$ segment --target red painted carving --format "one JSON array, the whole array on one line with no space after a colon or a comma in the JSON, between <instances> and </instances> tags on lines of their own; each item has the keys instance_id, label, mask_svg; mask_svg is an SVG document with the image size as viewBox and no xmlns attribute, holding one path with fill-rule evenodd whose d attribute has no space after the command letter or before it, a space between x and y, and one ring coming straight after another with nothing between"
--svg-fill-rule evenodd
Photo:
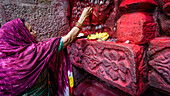
<instances>
[{"instance_id":1,"label":"red painted carving","mask_svg":"<svg viewBox=\"0 0 170 96\"><path fill-rule=\"evenodd\" d=\"M170 14L170 0L158 0L158 7L159 11L157 12L158 18L158 22L160 29L159 35L162 37L156 38L154 40L150 41L148 52L149 62L149 68L150 70L148 75L149 85L158 89L162 91L170 93L170 67L169 69L170 63L170 37L166 37L165 35L170 36L170 18L169 20Z\"/></svg>"},{"instance_id":2,"label":"red painted carving","mask_svg":"<svg viewBox=\"0 0 170 96\"><path fill-rule=\"evenodd\" d=\"M144 90L147 85L147 83L143 83L140 79L144 80L146 72L147 71L143 70L146 66L143 62L144 57L143 52L143 48L144 47L133 44L116 43L110 42L103 42L91 41L84 39L79 39L74 43L73 43L69 49L70 50L77 50L82 52L81 56L76 53L78 51L69 51L72 64L73 64L80 67L85 69L88 72L109 83L114 86L115 86L124 91L132 95L139 94ZM75 59L77 58L81 58L79 60Z\"/></svg>"},{"instance_id":3,"label":"red painted carving","mask_svg":"<svg viewBox=\"0 0 170 96\"><path fill-rule=\"evenodd\" d=\"M98 32L108 32L111 37L115 35L116 27L115 23L117 18L117 12L118 8L114 5L117 5L118 1L117 0L113 1L115 0L71 0L72 8L71 23L71 27L74 27L76 22L80 16L82 11L84 7L89 6L91 6L93 8L93 12L91 16L85 21L83 26L84 26L81 32L85 34L86 35Z\"/></svg>"},{"instance_id":4,"label":"red painted carving","mask_svg":"<svg viewBox=\"0 0 170 96\"><path fill-rule=\"evenodd\" d=\"M75 23L78 19L81 13L83 7L88 6L93 6L93 12L92 16L85 21L84 28L81 32L82 32L86 35L98 32L102 32L105 31L109 33L110 37L116 37L117 43L105 41L105 42L90 41L86 39L79 39L68 47L70 53L71 63L79 67L84 69L91 74L112 85L132 95L139 95L143 93L148 86L148 80L150 86L169 92L170 88L169 83L170 83L169 74L170 74L169 67L169 57L170 52L169 47L169 37L158 38L151 41L149 41L159 35L161 36L164 35L169 36L170 30L169 24L170 24L169 18L170 14L170 5L169 0L71 0L71 6L72 10L70 20L71 27L73 27ZM78 94L81 93L86 94L90 91L83 91L79 90ZM152 14L154 10L157 5L158 5L158 9L156 13ZM131 44L118 43L127 41L128 39ZM159 34L157 34L157 26L160 26ZM149 50L146 50L148 41L150 42L149 46ZM120 12L118 12L118 3L119 5ZM83 81L82 83L77 86L83 86ZM120 13L122 13L120 19L119 17ZM142 45L136 45L140 43ZM147 73L150 69L149 74ZM155 2L155 1L159 3L157 4ZM115 24L116 20L118 22ZM158 22L155 21L158 20Z\"/></svg>"},{"instance_id":5,"label":"red painted carving","mask_svg":"<svg viewBox=\"0 0 170 96\"><path fill-rule=\"evenodd\" d=\"M161 38L156 38L150 42L148 54L150 58L149 63L150 67L151 67L149 75L149 83L150 85L159 89L162 90L169 92L170 92L170 67L169 69L170 63L170 37L159 37Z\"/></svg>"}]
</instances>

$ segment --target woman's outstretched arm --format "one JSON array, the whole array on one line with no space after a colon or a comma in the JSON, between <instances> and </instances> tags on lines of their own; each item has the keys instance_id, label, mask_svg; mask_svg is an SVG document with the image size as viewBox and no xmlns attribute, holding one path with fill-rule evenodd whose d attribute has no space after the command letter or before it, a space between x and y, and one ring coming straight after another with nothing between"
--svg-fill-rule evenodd
<instances>
[{"instance_id":1,"label":"woman's outstretched arm","mask_svg":"<svg viewBox=\"0 0 170 96\"><path fill-rule=\"evenodd\" d=\"M81 25L83 25L83 23L88 16L92 13L92 8L91 7L88 7L84 8L84 9L78 21L78 26L73 27L69 33L65 36L62 36L63 42L63 48L64 48L68 45L74 41L72 40L75 40L81 29Z\"/></svg>"}]
</instances>

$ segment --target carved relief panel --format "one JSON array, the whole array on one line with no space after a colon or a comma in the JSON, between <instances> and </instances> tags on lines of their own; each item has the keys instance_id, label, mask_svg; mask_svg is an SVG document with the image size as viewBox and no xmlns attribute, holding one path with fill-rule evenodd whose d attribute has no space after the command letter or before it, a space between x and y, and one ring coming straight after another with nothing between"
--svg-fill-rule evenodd
<instances>
[{"instance_id":1,"label":"carved relief panel","mask_svg":"<svg viewBox=\"0 0 170 96\"><path fill-rule=\"evenodd\" d=\"M146 77L147 72L146 69L146 63L144 63L143 58L144 60L145 56L143 53L143 48L144 47L133 44L114 43L112 42L105 42L89 41L85 39L79 39L74 43L69 48L71 63L84 69L88 72L107 82L116 87L128 93L133 95L138 94L140 94L142 90L146 88L147 84L147 82L140 81Z\"/></svg>"},{"instance_id":2,"label":"carved relief panel","mask_svg":"<svg viewBox=\"0 0 170 96\"><path fill-rule=\"evenodd\" d=\"M170 58L170 37L167 36L170 36L170 18L169 20L170 14L170 0L158 0L158 6L157 17L158 23L160 30L159 28L159 33L160 37L158 37L150 41L148 52L149 62L149 66L150 70L148 76L150 77L148 78L150 86L154 87L162 91L170 93Z\"/></svg>"},{"instance_id":3,"label":"carved relief panel","mask_svg":"<svg viewBox=\"0 0 170 96\"><path fill-rule=\"evenodd\" d=\"M167 92L170 92L170 37L159 37L161 38L156 38L150 42L149 51L148 49L148 54L150 58L149 59L150 70L148 76L149 74L149 84L154 87L159 88L157 89L163 90Z\"/></svg>"}]
</instances>

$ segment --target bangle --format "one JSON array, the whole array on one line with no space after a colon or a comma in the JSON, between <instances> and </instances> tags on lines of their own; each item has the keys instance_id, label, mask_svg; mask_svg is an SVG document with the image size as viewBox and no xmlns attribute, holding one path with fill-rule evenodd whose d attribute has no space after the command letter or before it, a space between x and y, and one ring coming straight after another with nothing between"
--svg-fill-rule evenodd
<instances>
[{"instance_id":1,"label":"bangle","mask_svg":"<svg viewBox=\"0 0 170 96\"><path fill-rule=\"evenodd\" d=\"M82 25L78 22L76 22L76 27L77 27L81 30L82 29Z\"/></svg>"}]
</instances>

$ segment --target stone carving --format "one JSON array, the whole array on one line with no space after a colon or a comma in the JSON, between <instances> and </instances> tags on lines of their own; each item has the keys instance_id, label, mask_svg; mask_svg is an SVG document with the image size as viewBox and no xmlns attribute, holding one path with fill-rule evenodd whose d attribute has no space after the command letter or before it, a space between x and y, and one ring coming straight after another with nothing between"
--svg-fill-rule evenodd
<instances>
[{"instance_id":1,"label":"stone carving","mask_svg":"<svg viewBox=\"0 0 170 96\"><path fill-rule=\"evenodd\" d=\"M69 47L70 53L71 63L84 69L88 72L94 75L112 85L132 95L139 95L143 93L148 87L148 69L146 55L146 46L140 46L134 44L146 44L157 35L157 24L152 16L151 12L153 12L157 4L152 0L128 0L116 1L118 0L108 2L115 6L112 6L106 3L107 0L102 4L106 6L104 8L100 2L104 2L101 0L98 3L98 0L92 0L85 2L87 0L81 1L79 0L75 3L71 2L73 10L72 9L71 26L74 26L75 21L78 19L79 15L75 15L76 12L80 13L81 11L79 7L82 6L87 6L92 5L94 10L92 17L88 19L85 23L85 28L82 32L86 35L91 34L97 32L101 32L105 29L109 29L107 31L111 37L117 37L118 42L124 42L129 40L131 44L116 43L110 42L104 42L90 41L83 39L78 40ZM119 8L122 15L117 22L117 29L115 27L116 26L115 22L120 14L117 10L119 2L120 4ZM108 6L109 6L114 10L109 9ZM108 11L101 9L108 9ZM111 14L115 12L115 15ZM112 22L108 24L107 22ZM108 19L113 18L115 19Z\"/></svg>"},{"instance_id":2,"label":"stone carving","mask_svg":"<svg viewBox=\"0 0 170 96\"><path fill-rule=\"evenodd\" d=\"M68 48L70 53L71 62L75 65L85 69L88 72L109 83L114 86L115 86L124 91L128 93L133 95L138 94L140 94L143 89L147 86L147 83L142 83L144 82L139 80L143 80L146 76L146 63L143 62L144 57L143 52L143 47L141 46L136 45L132 44L128 44L108 42L98 42L90 41L83 39L79 39ZM81 52L81 54L79 53L77 52Z\"/></svg>"},{"instance_id":3,"label":"stone carving","mask_svg":"<svg viewBox=\"0 0 170 96\"><path fill-rule=\"evenodd\" d=\"M149 78L149 83L150 85L159 89L162 90L169 92L170 92L170 67L169 69L170 63L170 37L158 37L160 38L156 38L150 42L149 51L148 49L148 54L150 58L149 60L149 64L151 68L150 67Z\"/></svg>"},{"instance_id":4,"label":"stone carving","mask_svg":"<svg viewBox=\"0 0 170 96\"><path fill-rule=\"evenodd\" d=\"M162 91L170 93L170 67L169 69L170 63L170 37L166 37L169 36L170 36L170 26L169 28L170 22L169 16L170 17L169 13L170 11L170 1L168 0L158 0L158 10L157 14L158 18L158 24L160 28L159 33L160 37L158 37L154 39L151 41L150 42L148 51L149 63L150 66L149 67L150 70L148 76L149 76L148 81L149 79L149 85L158 89Z\"/></svg>"}]
</instances>

